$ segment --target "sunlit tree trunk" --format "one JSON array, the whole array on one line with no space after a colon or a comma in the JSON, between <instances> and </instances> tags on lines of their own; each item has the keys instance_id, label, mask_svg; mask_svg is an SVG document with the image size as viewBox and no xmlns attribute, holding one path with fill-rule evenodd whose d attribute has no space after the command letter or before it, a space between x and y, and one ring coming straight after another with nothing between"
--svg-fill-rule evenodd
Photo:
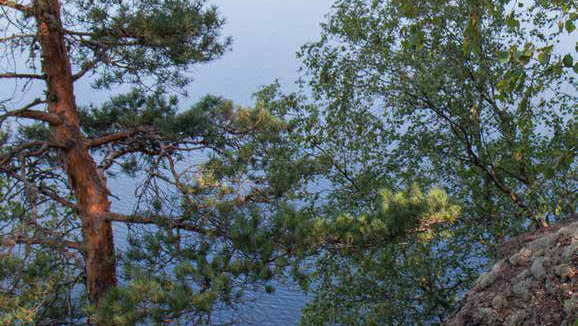
<instances>
[{"instance_id":1,"label":"sunlit tree trunk","mask_svg":"<svg viewBox=\"0 0 578 326\"><path fill-rule=\"evenodd\" d=\"M105 182L100 177L95 163L89 153L81 132L74 95L71 67L64 38L64 33L60 16L60 4L58 0L38 0L35 4L35 15L38 26L38 34L41 46L42 60L42 70L46 77L48 108L49 113L56 115L60 118L60 123L51 123L51 129L54 141L63 146L61 153L63 167L68 177L69 184L75 196L82 223L82 229L86 274L86 284L90 301L97 306L107 291L116 284L114 248L111 222L102 218L99 214L109 212L110 204Z\"/></svg>"}]
</instances>

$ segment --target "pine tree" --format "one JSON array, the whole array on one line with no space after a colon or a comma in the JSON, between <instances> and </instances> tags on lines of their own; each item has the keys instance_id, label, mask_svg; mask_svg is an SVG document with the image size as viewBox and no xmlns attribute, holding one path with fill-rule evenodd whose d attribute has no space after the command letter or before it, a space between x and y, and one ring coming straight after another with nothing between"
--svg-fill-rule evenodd
<instances>
[{"instance_id":1,"label":"pine tree","mask_svg":"<svg viewBox=\"0 0 578 326\"><path fill-rule=\"evenodd\" d=\"M193 65L217 59L229 48L231 40L220 35L224 21L215 7L207 6L204 0L84 1L34 0L28 3L2 0L0 4L5 32L0 40L5 62L0 79L39 85L45 89L42 96L17 109L10 106L17 101L3 100L1 120L3 127L0 167L2 195L0 270L0 321L6 323L123 325L146 321L162 323L174 320L208 322L216 306L234 307L240 300L245 283L266 283L271 279L270 268L276 260L272 240L283 240L272 236L259 216L266 216L258 204L274 200L289 188L274 187L267 174L253 172L267 170L264 154L275 151L291 156L291 149L278 144L284 129L283 122L262 107L240 108L219 97L208 96L188 110L179 109L176 98L165 94L169 89L183 90L188 82L187 69ZM96 90L105 90L118 85L134 85L134 91L113 98L99 106L80 107L76 99L83 96L75 92L74 83L90 76ZM118 175L134 179L137 207L133 215L110 211L115 191L107 186L107 179ZM115 243L113 223L128 231L128 244L119 252L119 242ZM210 159L204 166L190 162L197 153ZM13 56L18 57L15 71L8 69ZM11 121L28 120L13 131Z\"/></svg>"}]
</instances>

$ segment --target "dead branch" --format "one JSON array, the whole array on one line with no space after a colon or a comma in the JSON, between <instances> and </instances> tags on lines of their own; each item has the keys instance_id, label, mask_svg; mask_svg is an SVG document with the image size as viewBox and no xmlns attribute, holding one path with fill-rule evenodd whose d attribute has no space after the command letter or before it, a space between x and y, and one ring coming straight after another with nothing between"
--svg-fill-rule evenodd
<instances>
[{"instance_id":1,"label":"dead branch","mask_svg":"<svg viewBox=\"0 0 578 326\"><path fill-rule=\"evenodd\" d=\"M42 154L46 149L51 148L63 148L58 144L49 142L41 141L36 141L17 146L4 155L0 156L0 166L7 164L12 158L18 154L22 153L22 151L29 149L37 148L39 149L24 156L36 156Z\"/></svg>"},{"instance_id":2,"label":"dead branch","mask_svg":"<svg viewBox=\"0 0 578 326\"><path fill-rule=\"evenodd\" d=\"M8 41L20 39L27 38L33 38L37 36L34 34L16 34L18 35L13 35L2 38L0 38L0 43L6 42Z\"/></svg>"},{"instance_id":3,"label":"dead branch","mask_svg":"<svg viewBox=\"0 0 578 326\"><path fill-rule=\"evenodd\" d=\"M55 247L61 246L77 250L82 250L82 246L79 242L60 240L54 240L43 238L31 238L19 236L14 237L5 237L0 243L0 247L12 247L17 244L34 245L40 245L57 246Z\"/></svg>"}]
</instances>

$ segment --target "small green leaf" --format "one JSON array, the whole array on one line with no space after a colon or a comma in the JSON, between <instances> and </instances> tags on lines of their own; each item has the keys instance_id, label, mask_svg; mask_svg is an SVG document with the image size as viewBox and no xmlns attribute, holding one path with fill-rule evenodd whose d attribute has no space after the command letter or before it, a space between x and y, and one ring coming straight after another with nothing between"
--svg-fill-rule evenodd
<instances>
[{"instance_id":1,"label":"small green leaf","mask_svg":"<svg viewBox=\"0 0 578 326\"><path fill-rule=\"evenodd\" d=\"M573 68L574 72L578 74L578 63L576 63Z\"/></svg>"},{"instance_id":2,"label":"small green leaf","mask_svg":"<svg viewBox=\"0 0 578 326\"><path fill-rule=\"evenodd\" d=\"M545 52L541 52L538 56L538 59L541 64L544 65L548 64L550 60L550 54Z\"/></svg>"},{"instance_id":3,"label":"small green leaf","mask_svg":"<svg viewBox=\"0 0 578 326\"><path fill-rule=\"evenodd\" d=\"M498 58L500 62L505 64L506 63L509 61L509 53L507 52L500 52L498 56Z\"/></svg>"},{"instance_id":4,"label":"small green leaf","mask_svg":"<svg viewBox=\"0 0 578 326\"><path fill-rule=\"evenodd\" d=\"M568 20L567 20L565 24L566 29L568 33L572 33L576 28L573 22L574 21Z\"/></svg>"},{"instance_id":5,"label":"small green leaf","mask_svg":"<svg viewBox=\"0 0 578 326\"><path fill-rule=\"evenodd\" d=\"M570 54L566 54L568 55L564 56L563 61L564 66L569 68L573 67L573 58Z\"/></svg>"},{"instance_id":6,"label":"small green leaf","mask_svg":"<svg viewBox=\"0 0 578 326\"><path fill-rule=\"evenodd\" d=\"M510 16L508 20L506 22L507 26L511 29L516 29L520 27L520 22L512 16Z\"/></svg>"}]
</instances>

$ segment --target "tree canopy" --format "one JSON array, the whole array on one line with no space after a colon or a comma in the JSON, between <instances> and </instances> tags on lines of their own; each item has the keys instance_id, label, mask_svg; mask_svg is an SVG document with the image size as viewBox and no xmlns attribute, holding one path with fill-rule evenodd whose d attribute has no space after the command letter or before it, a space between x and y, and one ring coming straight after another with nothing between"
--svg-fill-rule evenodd
<instances>
[{"instance_id":1,"label":"tree canopy","mask_svg":"<svg viewBox=\"0 0 578 326\"><path fill-rule=\"evenodd\" d=\"M366 243L355 250L330 252L312 264L312 282L317 284L314 298L304 310L303 325L347 324L372 325L437 325L455 307L461 294L471 285L477 274L491 260L502 241L531 227L546 227L550 223L564 219L576 211L576 53L566 45L575 36L576 4L572 1L549 2L483 1L336 1L326 21L319 41L307 44L299 51L304 63L303 85L311 88L312 97L302 94L280 95L271 102L286 108L294 118L290 124L296 131L293 138L307 154L323 166L324 189L332 189L325 197L328 203L320 209L322 216L333 216L347 212L360 216L359 212L370 207L382 188L406 189L415 182L423 187L440 186L462 208L454 223L439 224L424 236Z\"/></svg>"}]
</instances>

